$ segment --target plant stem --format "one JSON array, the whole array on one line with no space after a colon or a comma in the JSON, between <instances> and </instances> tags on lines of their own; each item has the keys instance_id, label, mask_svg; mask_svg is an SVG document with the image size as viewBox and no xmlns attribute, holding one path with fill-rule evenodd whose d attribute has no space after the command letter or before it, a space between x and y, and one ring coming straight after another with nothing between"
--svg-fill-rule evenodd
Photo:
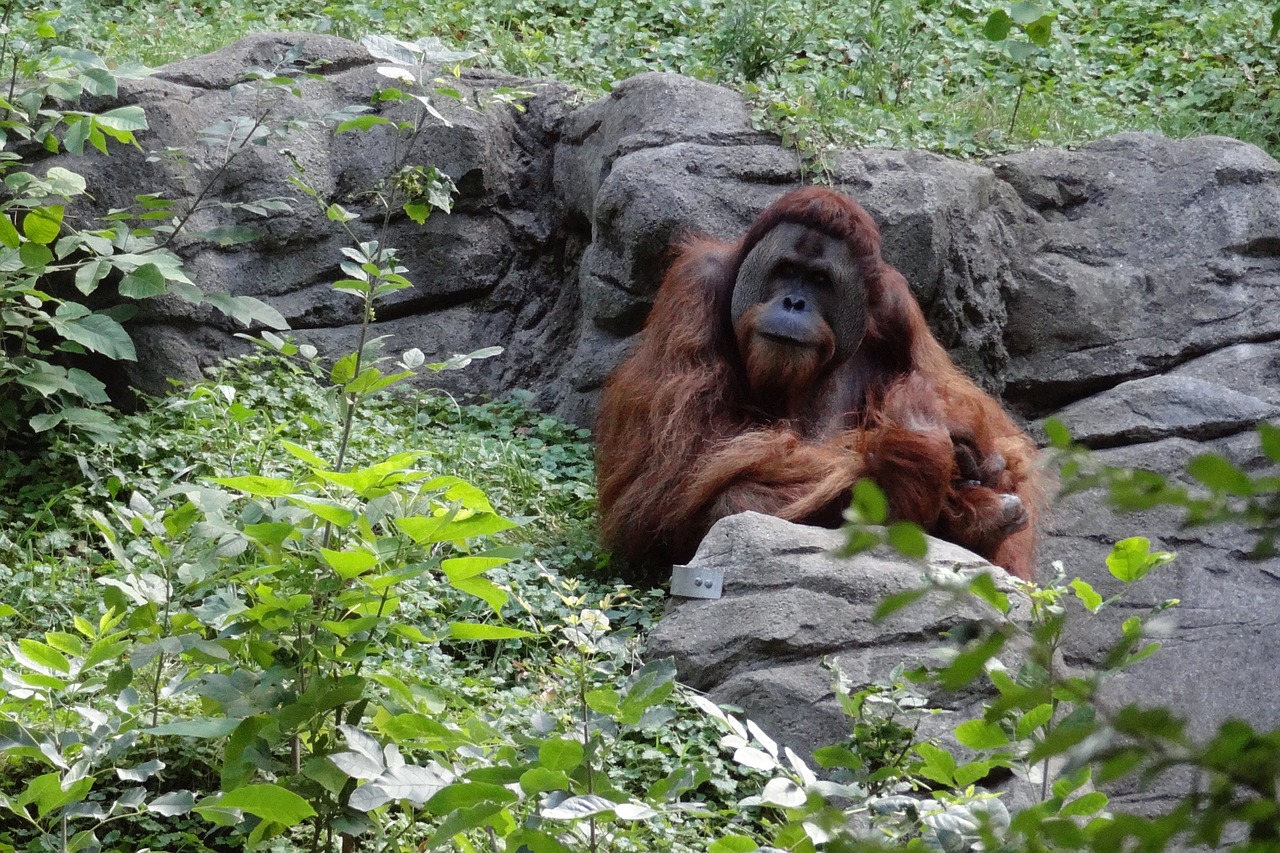
<instances>
[{"instance_id":1,"label":"plant stem","mask_svg":"<svg viewBox=\"0 0 1280 853\"><path fill-rule=\"evenodd\" d=\"M1012 135L1023 94L1025 87L1025 83L1020 77L1015 103L1008 130L1008 134Z\"/></svg>"},{"instance_id":2,"label":"plant stem","mask_svg":"<svg viewBox=\"0 0 1280 853\"><path fill-rule=\"evenodd\" d=\"M11 30L9 23L15 0L10 0L5 5L3 17L0 21L0 27L3 27L4 33L3 39L0 43L0 62L7 55ZM13 103L18 71L18 57L14 56L12 62L12 68L9 82L7 102L11 104ZM4 110L4 118L8 118L12 111L9 107Z\"/></svg>"}]
</instances>

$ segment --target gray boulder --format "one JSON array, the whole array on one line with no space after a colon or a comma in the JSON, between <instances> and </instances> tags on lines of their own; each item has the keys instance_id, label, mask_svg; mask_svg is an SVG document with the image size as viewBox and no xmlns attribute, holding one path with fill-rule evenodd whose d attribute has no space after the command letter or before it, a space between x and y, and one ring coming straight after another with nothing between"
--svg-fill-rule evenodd
<instances>
[{"instance_id":1,"label":"gray boulder","mask_svg":"<svg viewBox=\"0 0 1280 853\"><path fill-rule=\"evenodd\" d=\"M855 686L882 680L899 664L918 665L929 661L945 631L977 622L992 615L969 598L929 597L876 623L872 616L884 597L920 587L928 575L966 580L987 571L1011 600L1011 618L1025 621L1031 605L1012 585L1006 573L963 548L931 538L926 565L914 564L891 552L877 550L846 559L831 555L845 540L838 531L802 526L750 511L723 519L711 528L690 566L725 571L723 597L714 600L676 599L648 639L647 657L673 657L683 681L719 702L743 707L746 717L806 759L815 747L847 741L851 725L834 698L831 659ZM981 714L981 692L935 696L936 704L960 713L932 719L928 734L942 734L958 721Z\"/></svg>"}]
</instances>

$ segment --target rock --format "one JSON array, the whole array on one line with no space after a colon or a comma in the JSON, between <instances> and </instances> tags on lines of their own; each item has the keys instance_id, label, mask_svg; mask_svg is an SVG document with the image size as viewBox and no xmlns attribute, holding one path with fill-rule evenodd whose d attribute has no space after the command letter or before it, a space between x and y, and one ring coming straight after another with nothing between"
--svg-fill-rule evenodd
<instances>
[{"instance_id":1,"label":"rock","mask_svg":"<svg viewBox=\"0 0 1280 853\"><path fill-rule=\"evenodd\" d=\"M649 636L646 655L651 659L674 657L681 680L717 701L738 706L770 735L807 758L815 747L847 741L851 726L835 701L828 659L836 660L855 686L883 680L897 664L917 665L928 659L946 631L989 615L967 598L957 604L940 596L929 597L877 623L872 617L884 597L922 586L927 572L968 579L978 572L989 572L1012 602L1011 617L1025 620L1030 603L1015 590L1006 573L956 545L930 538L927 565L914 564L891 552L876 551L845 559L830 554L845 541L838 531L802 526L751 511L722 519L711 529L690 565L726 571L720 600L677 599ZM981 693L937 696L943 706L971 716L980 713ZM931 735L950 729L943 721Z\"/></svg>"}]
</instances>

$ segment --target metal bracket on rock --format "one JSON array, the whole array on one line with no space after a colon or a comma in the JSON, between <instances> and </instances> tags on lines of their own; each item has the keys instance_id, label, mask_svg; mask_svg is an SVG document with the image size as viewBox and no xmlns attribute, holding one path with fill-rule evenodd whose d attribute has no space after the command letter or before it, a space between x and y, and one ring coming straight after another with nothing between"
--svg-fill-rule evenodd
<instances>
[{"instance_id":1,"label":"metal bracket on rock","mask_svg":"<svg viewBox=\"0 0 1280 853\"><path fill-rule=\"evenodd\" d=\"M675 565L672 570L672 578L670 592L672 596L700 599L721 599L725 570L712 568L700 568L684 565Z\"/></svg>"}]
</instances>

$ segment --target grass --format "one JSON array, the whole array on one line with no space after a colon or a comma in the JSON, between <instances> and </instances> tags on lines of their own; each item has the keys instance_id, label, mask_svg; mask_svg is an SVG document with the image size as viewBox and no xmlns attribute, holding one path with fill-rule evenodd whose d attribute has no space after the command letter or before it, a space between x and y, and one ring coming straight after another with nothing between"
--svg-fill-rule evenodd
<instances>
[{"instance_id":1,"label":"grass","mask_svg":"<svg viewBox=\"0 0 1280 853\"><path fill-rule=\"evenodd\" d=\"M750 98L761 124L799 142L816 157L833 148L867 145L922 148L971 157L1035 145L1073 145L1122 130L1158 130L1172 135L1227 134L1280 151L1280 82L1270 0L1178 2L1143 0L1121 4L1075 0L1038 4L1050 25L1045 46L1031 49L1017 31L1003 42L988 41L983 28L991 12L1036 4L886 0L822 3L812 0L638 0L624 4L594 0L422 0L335 0L322 6L291 0L42 0L61 9L60 26L68 43L90 45L115 61L169 62L214 49L251 32L293 29L357 38L372 31L410 39L429 35L479 52L479 64L515 74L558 78L596 94L641 71L671 71L736 87Z\"/></svg>"}]
</instances>

